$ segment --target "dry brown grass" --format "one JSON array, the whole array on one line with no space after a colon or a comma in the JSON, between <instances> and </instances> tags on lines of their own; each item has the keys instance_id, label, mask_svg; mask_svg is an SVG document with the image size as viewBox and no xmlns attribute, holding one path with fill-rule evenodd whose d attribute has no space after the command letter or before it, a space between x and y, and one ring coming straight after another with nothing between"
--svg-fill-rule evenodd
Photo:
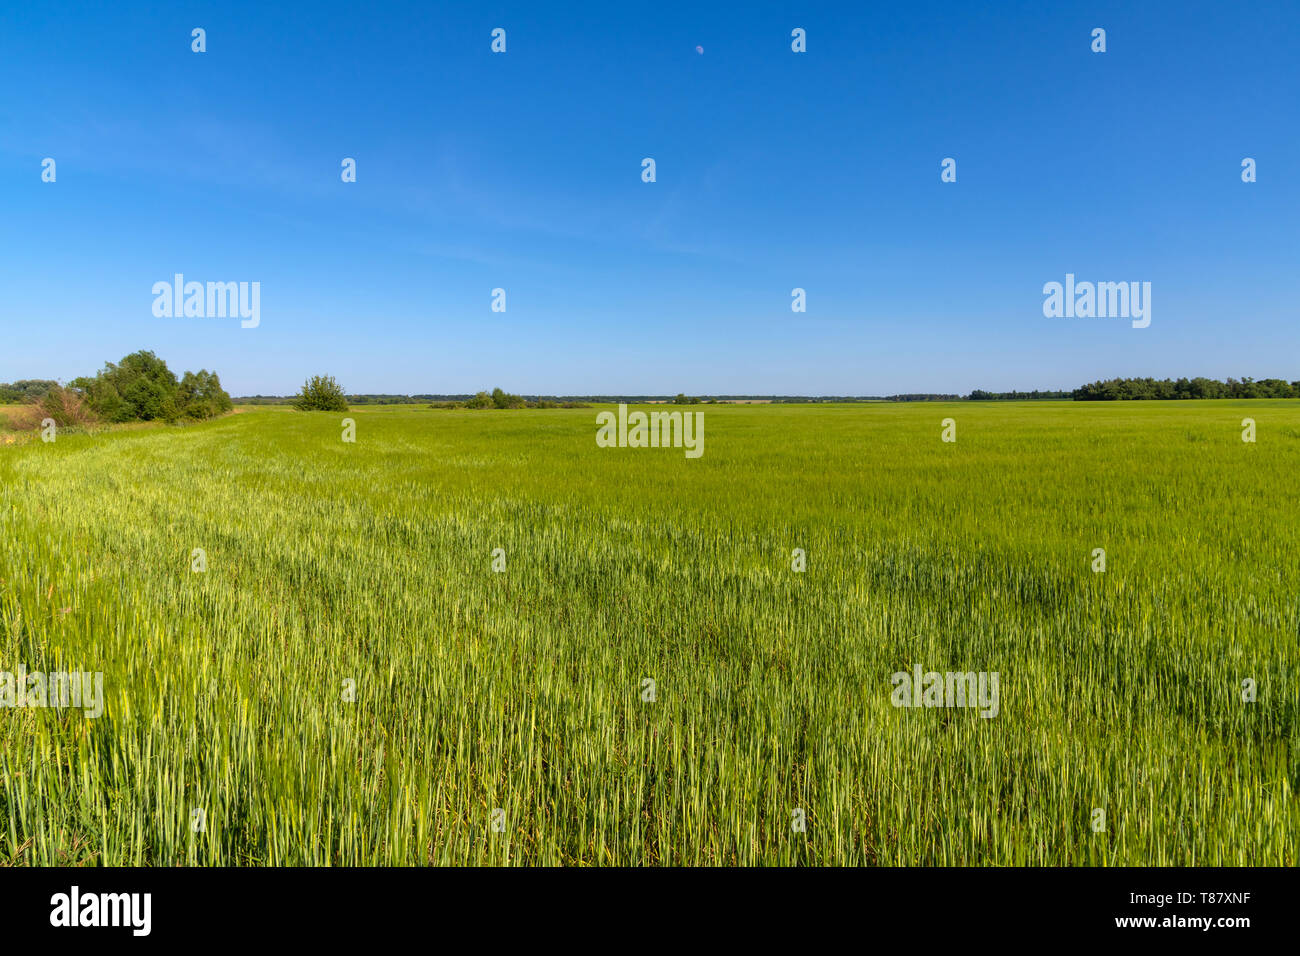
<instances>
[{"instance_id":1,"label":"dry brown grass","mask_svg":"<svg viewBox=\"0 0 1300 956\"><path fill-rule=\"evenodd\" d=\"M81 394L73 390L59 387L54 389L35 401L21 405L4 407L0 412L5 417L8 428L21 433L38 430L47 419L52 419L59 428L84 428L96 424L98 420Z\"/></svg>"}]
</instances>

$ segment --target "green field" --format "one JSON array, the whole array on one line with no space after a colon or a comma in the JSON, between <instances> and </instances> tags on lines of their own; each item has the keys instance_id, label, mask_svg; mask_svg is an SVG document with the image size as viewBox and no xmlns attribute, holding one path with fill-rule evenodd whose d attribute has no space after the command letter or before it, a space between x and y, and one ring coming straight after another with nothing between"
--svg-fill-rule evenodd
<instances>
[{"instance_id":1,"label":"green field","mask_svg":"<svg viewBox=\"0 0 1300 956\"><path fill-rule=\"evenodd\" d=\"M0 670L104 672L105 713L93 720L72 709L0 709L0 861L23 864L1049 864L1297 864L1300 778L1300 401L705 406L705 452L595 447L595 409L465 412L408 406L355 408L356 443L341 441L341 415L256 408L200 426L100 432L0 446ZM1000 712L988 720L969 708L895 708L890 675L914 669L999 673ZM1242 418L1257 420L1257 442L1242 442ZM945 417L957 421L957 442L940 442ZM806 550L807 571L792 571L792 549ZM1092 571L1095 548L1106 549L1106 572ZM192 571L193 549L206 552L206 572Z\"/></svg>"}]
</instances>

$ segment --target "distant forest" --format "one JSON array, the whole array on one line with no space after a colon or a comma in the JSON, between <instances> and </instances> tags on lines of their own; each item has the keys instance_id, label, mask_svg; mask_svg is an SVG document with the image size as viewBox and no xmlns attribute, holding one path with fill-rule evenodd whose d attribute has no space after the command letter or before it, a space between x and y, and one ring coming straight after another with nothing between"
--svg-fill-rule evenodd
<instances>
[{"instance_id":1,"label":"distant forest","mask_svg":"<svg viewBox=\"0 0 1300 956\"><path fill-rule=\"evenodd\" d=\"M878 396L852 396L726 395L691 397L685 401L690 404L728 402L768 402L776 404L892 402L918 402L1068 400L1082 401L1300 398L1300 381L1290 382L1280 379L1229 378L1226 382L1207 378L1156 379L1148 378L1117 378L1091 383L1072 390L1042 390L997 392L975 389L967 395L936 393L912 393ZM476 396L468 394L440 394L402 395L369 394L347 396L351 405L382 404L440 404L474 403ZM598 404L663 402L682 404L684 396L640 395L522 396L528 403L594 403ZM293 397L251 396L234 399L239 404L289 404Z\"/></svg>"},{"instance_id":2,"label":"distant forest","mask_svg":"<svg viewBox=\"0 0 1300 956\"><path fill-rule=\"evenodd\" d=\"M1117 378L1093 383L1074 390L1070 397L1079 401L1228 399L1281 398L1300 398L1300 381L1289 383L1280 379L1264 379L1256 381L1248 377L1239 380L1230 378L1225 382L1200 377L1191 379L1181 378L1176 380L1147 378L1127 379Z\"/></svg>"},{"instance_id":3,"label":"distant forest","mask_svg":"<svg viewBox=\"0 0 1300 956\"><path fill-rule=\"evenodd\" d=\"M573 407L586 403L649 403L704 404L734 402L768 402L772 404L1063 400L1088 401L1300 398L1300 381L1289 382L1279 379L1228 378L1226 382L1207 378L1156 379L1148 377L1101 380L1070 390L1042 390L997 392L975 389L967 395L938 393L912 393L878 396L719 395L715 396L653 395L600 395L562 396L501 394L512 401L495 403L497 407ZM359 394L346 396L348 405L405 404L447 407L488 407L487 392L475 394ZM59 385L54 380L25 380L12 383L0 383L0 403L35 403ZM289 405L297 396L272 396L256 395L234 398L236 405ZM70 383L74 390L91 392L88 379Z\"/></svg>"}]
</instances>

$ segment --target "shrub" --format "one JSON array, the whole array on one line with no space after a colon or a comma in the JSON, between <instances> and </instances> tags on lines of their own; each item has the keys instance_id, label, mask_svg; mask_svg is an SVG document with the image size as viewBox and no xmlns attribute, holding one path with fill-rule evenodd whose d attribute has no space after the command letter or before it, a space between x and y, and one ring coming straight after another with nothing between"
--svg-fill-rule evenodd
<instances>
[{"instance_id":1,"label":"shrub","mask_svg":"<svg viewBox=\"0 0 1300 956\"><path fill-rule=\"evenodd\" d=\"M347 411L349 407L344 390L332 376L315 375L308 379L293 402L295 408L305 411Z\"/></svg>"},{"instance_id":2,"label":"shrub","mask_svg":"<svg viewBox=\"0 0 1300 956\"><path fill-rule=\"evenodd\" d=\"M230 411L233 406L231 398L222 388L217 373L201 369L198 373L186 372L179 383L177 394L177 404L181 416L195 420L210 418Z\"/></svg>"},{"instance_id":3,"label":"shrub","mask_svg":"<svg viewBox=\"0 0 1300 956\"><path fill-rule=\"evenodd\" d=\"M493 389L492 398L492 402L495 407L499 409L516 408L523 408L526 404L525 400L520 396L504 392L500 387Z\"/></svg>"},{"instance_id":4,"label":"shrub","mask_svg":"<svg viewBox=\"0 0 1300 956\"><path fill-rule=\"evenodd\" d=\"M70 388L55 385L43 395L34 399L9 414L12 429L23 431L40 428L45 420L50 419L60 428L86 427L96 423L97 417L81 393Z\"/></svg>"}]
</instances>

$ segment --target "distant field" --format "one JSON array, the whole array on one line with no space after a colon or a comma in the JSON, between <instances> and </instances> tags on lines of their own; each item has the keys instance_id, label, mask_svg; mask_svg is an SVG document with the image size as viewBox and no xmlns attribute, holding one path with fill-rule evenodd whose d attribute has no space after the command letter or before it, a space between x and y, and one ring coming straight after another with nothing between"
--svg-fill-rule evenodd
<instances>
[{"instance_id":1,"label":"distant field","mask_svg":"<svg viewBox=\"0 0 1300 956\"><path fill-rule=\"evenodd\" d=\"M1300 401L1229 402L689 406L706 420L704 456L689 461L680 449L598 449L594 409L469 412L362 406L344 415L261 407L199 426L78 435L0 448L0 671L103 671L104 716L49 709L0 710L0 861L27 864L1297 864L1300 772ZM893 707L891 674L914 670L999 673L998 716L955 707ZM956 419L957 442L940 442L941 419ZM1242 442L1242 418L1257 420L1257 442ZM356 443L341 441L343 417L356 420ZM792 571L794 548L806 551L807 571ZM206 572L192 572L194 548L206 552Z\"/></svg>"}]
</instances>

